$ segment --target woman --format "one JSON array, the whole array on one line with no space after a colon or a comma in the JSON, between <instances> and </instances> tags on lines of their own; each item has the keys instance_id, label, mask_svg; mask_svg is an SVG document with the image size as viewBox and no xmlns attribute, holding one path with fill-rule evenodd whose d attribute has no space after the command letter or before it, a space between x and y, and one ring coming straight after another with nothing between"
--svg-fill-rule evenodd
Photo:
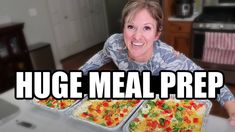
<instances>
[{"instance_id":1,"label":"woman","mask_svg":"<svg viewBox=\"0 0 235 132\"><path fill-rule=\"evenodd\" d=\"M125 6L122 13L122 22L123 34L115 34L108 38L106 42L103 49L96 54L87 62L80 68L85 74L90 70L98 69L103 65L111 61L112 60L120 70L137 70L141 71L146 70L150 70L153 75L158 75L161 70L171 70L175 71L180 70L188 70L192 71L197 70L202 70L202 69L185 56L174 50L173 48L159 40L160 35L163 28L163 13L158 1L156 0L129 0ZM230 124L235 126L235 99L233 95L226 86L221 89L220 94L217 99L220 103L227 111L230 117Z\"/></svg>"}]
</instances>

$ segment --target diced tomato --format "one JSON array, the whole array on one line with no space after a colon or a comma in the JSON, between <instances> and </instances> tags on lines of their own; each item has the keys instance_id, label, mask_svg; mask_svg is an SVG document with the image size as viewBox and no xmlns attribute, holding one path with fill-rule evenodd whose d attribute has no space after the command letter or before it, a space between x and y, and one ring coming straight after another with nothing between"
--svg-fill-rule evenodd
<instances>
[{"instance_id":1,"label":"diced tomato","mask_svg":"<svg viewBox=\"0 0 235 132\"><path fill-rule=\"evenodd\" d=\"M106 115L104 119L107 120L111 120L111 118L108 114L107 117Z\"/></svg>"},{"instance_id":2,"label":"diced tomato","mask_svg":"<svg viewBox=\"0 0 235 132\"><path fill-rule=\"evenodd\" d=\"M110 126L114 123L110 120L106 121L107 126Z\"/></svg>"},{"instance_id":3,"label":"diced tomato","mask_svg":"<svg viewBox=\"0 0 235 132\"><path fill-rule=\"evenodd\" d=\"M170 119L173 118L173 114L172 113L169 117Z\"/></svg>"},{"instance_id":4,"label":"diced tomato","mask_svg":"<svg viewBox=\"0 0 235 132\"><path fill-rule=\"evenodd\" d=\"M117 121L119 120L117 116L114 120Z\"/></svg>"},{"instance_id":5,"label":"diced tomato","mask_svg":"<svg viewBox=\"0 0 235 132\"><path fill-rule=\"evenodd\" d=\"M161 125L159 122L158 124L158 128L164 128L164 125Z\"/></svg>"},{"instance_id":6,"label":"diced tomato","mask_svg":"<svg viewBox=\"0 0 235 132\"><path fill-rule=\"evenodd\" d=\"M200 107L196 104L194 104L192 105L195 110L196 110Z\"/></svg>"},{"instance_id":7,"label":"diced tomato","mask_svg":"<svg viewBox=\"0 0 235 132\"><path fill-rule=\"evenodd\" d=\"M186 115L183 119L185 122L189 124L190 122L191 124L191 122L187 116Z\"/></svg>"},{"instance_id":8,"label":"diced tomato","mask_svg":"<svg viewBox=\"0 0 235 132\"><path fill-rule=\"evenodd\" d=\"M199 118L193 118L193 123L198 123L199 122Z\"/></svg>"},{"instance_id":9,"label":"diced tomato","mask_svg":"<svg viewBox=\"0 0 235 132\"><path fill-rule=\"evenodd\" d=\"M164 123L165 126L167 126L171 123L170 122L169 120L165 120Z\"/></svg>"},{"instance_id":10,"label":"diced tomato","mask_svg":"<svg viewBox=\"0 0 235 132\"><path fill-rule=\"evenodd\" d=\"M61 101L60 106L61 109L65 108L66 103L65 105L65 103Z\"/></svg>"},{"instance_id":11,"label":"diced tomato","mask_svg":"<svg viewBox=\"0 0 235 132\"><path fill-rule=\"evenodd\" d=\"M121 112L120 117L124 117L124 113L123 115Z\"/></svg>"},{"instance_id":12,"label":"diced tomato","mask_svg":"<svg viewBox=\"0 0 235 132\"><path fill-rule=\"evenodd\" d=\"M84 112L80 115L83 117L87 117L89 115L85 112Z\"/></svg>"},{"instance_id":13,"label":"diced tomato","mask_svg":"<svg viewBox=\"0 0 235 132\"><path fill-rule=\"evenodd\" d=\"M145 114L143 115L145 119L146 118L148 117L148 114Z\"/></svg>"},{"instance_id":14,"label":"diced tomato","mask_svg":"<svg viewBox=\"0 0 235 132\"><path fill-rule=\"evenodd\" d=\"M124 108L126 109L123 109L124 114L125 113L128 112L128 109Z\"/></svg>"},{"instance_id":15,"label":"diced tomato","mask_svg":"<svg viewBox=\"0 0 235 132\"><path fill-rule=\"evenodd\" d=\"M151 127L154 129L156 128L158 123L156 122L158 121L152 121Z\"/></svg>"},{"instance_id":16,"label":"diced tomato","mask_svg":"<svg viewBox=\"0 0 235 132\"><path fill-rule=\"evenodd\" d=\"M101 113L102 111L99 109L96 110L97 113Z\"/></svg>"},{"instance_id":17,"label":"diced tomato","mask_svg":"<svg viewBox=\"0 0 235 132\"><path fill-rule=\"evenodd\" d=\"M172 110L168 109L163 111L165 112L163 113L172 113Z\"/></svg>"},{"instance_id":18,"label":"diced tomato","mask_svg":"<svg viewBox=\"0 0 235 132\"><path fill-rule=\"evenodd\" d=\"M141 100L135 100L135 104L138 104L140 101Z\"/></svg>"},{"instance_id":19,"label":"diced tomato","mask_svg":"<svg viewBox=\"0 0 235 132\"><path fill-rule=\"evenodd\" d=\"M152 124L151 121L148 121L147 124L147 126L151 127Z\"/></svg>"},{"instance_id":20,"label":"diced tomato","mask_svg":"<svg viewBox=\"0 0 235 132\"><path fill-rule=\"evenodd\" d=\"M157 121L147 121L147 126L152 127L150 128L155 129L157 127L158 123Z\"/></svg>"},{"instance_id":21,"label":"diced tomato","mask_svg":"<svg viewBox=\"0 0 235 132\"><path fill-rule=\"evenodd\" d=\"M94 115L90 113L89 114L88 112L88 116L91 117Z\"/></svg>"},{"instance_id":22,"label":"diced tomato","mask_svg":"<svg viewBox=\"0 0 235 132\"><path fill-rule=\"evenodd\" d=\"M187 132L191 132L193 131L189 129L187 130L185 131Z\"/></svg>"},{"instance_id":23,"label":"diced tomato","mask_svg":"<svg viewBox=\"0 0 235 132\"><path fill-rule=\"evenodd\" d=\"M179 103L177 103L176 106L177 108L179 105Z\"/></svg>"},{"instance_id":24,"label":"diced tomato","mask_svg":"<svg viewBox=\"0 0 235 132\"><path fill-rule=\"evenodd\" d=\"M156 103L157 106L159 107L163 106L161 105L166 101L162 100L157 100Z\"/></svg>"},{"instance_id":25,"label":"diced tomato","mask_svg":"<svg viewBox=\"0 0 235 132\"><path fill-rule=\"evenodd\" d=\"M109 105L109 103L107 102L103 102L103 106L106 107L110 106Z\"/></svg>"},{"instance_id":26,"label":"diced tomato","mask_svg":"<svg viewBox=\"0 0 235 132\"><path fill-rule=\"evenodd\" d=\"M193 106L194 104L195 106L195 102L191 100L189 103L189 104Z\"/></svg>"},{"instance_id":27,"label":"diced tomato","mask_svg":"<svg viewBox=\"0 0 235 132\"><path fill-rule=\"evenodd\" d=\"M172 130L169 126L167 129L166 127L166 132L172 132Z\"/></svg>"}]
</instances>

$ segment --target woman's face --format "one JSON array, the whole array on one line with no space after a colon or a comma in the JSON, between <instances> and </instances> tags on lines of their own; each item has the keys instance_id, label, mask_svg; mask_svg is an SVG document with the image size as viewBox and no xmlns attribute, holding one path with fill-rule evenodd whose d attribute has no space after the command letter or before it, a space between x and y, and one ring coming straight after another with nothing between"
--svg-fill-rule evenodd
<instances>
[{"instance_id":1,"label":"woman's face","mask_svg":"<svg viewBox=\"0 0 235 132\"><path fill-rule=\"evenodd\" d=\"M148 61L151 57L153 52L153 45L154 41L158 39L160 35L160 31L158 34L157 29L157 23L155 19L154 19L146 9L143 9L139 11L133 16L127 16L125 19L125 23L123 31L124 37L124 41L126 46L128 50L128 56L132 59L139 62L144 62ZM129 18L132 17L132 19Z\"/></svg>"}]
</instances>

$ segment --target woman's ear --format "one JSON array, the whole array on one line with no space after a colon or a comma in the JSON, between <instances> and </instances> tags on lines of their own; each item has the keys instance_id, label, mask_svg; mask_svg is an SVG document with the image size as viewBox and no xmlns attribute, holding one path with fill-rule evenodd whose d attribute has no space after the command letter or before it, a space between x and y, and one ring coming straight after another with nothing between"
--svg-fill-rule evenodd
<instances>
[{"instance_id":1,"label":"woman's ear","mask_svg":"<svg viewBox=\"0 0 235 132\"><path fill-rule=\"evenodd\" d=\"M157 32L155 38L155 40L158 40L161 34L161 32Z\"/></svg>"}]
</instances>

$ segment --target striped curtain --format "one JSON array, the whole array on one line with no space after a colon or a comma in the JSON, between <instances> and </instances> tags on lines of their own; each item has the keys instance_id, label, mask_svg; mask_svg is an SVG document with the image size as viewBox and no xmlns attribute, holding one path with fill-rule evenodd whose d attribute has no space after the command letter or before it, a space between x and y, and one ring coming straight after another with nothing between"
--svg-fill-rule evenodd
<instances>
[{"instance_id":1,"label":"striped curtain","mask_svg":"<svg viewBox=\"0 0 235 132\"><path fill-rule=\"evenodd\" d=\"M208 62L222 64L231 64L231 65L235 64L235 33L230 33L212 32L206 32L205 35L205 40L203 52L203 61Z\"/></svg>"}]
</instances>

